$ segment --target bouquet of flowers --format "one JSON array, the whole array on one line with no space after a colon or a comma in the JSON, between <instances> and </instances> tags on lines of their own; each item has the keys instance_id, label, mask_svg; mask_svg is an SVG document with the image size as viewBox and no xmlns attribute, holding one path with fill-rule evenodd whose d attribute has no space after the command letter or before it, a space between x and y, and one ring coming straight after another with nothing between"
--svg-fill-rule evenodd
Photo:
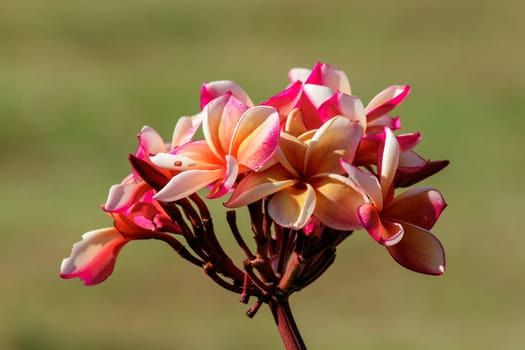
<instances>
[{"instance_id":1,"label":"bouquet of flowers","mask_svg":"<svg viewBox=\"0 0 525 350\"><path fill-rule=\"evenodd\" d=\"M414 187L397 194L396 188L409 187L443 169L449 161L429 161L413 151L422 138L419 133L395 133L401 128L400 119L390 113L409 95L409 85L393 85L380 92L365 107L359 98L352 94L348 78L342 70L328 64L318 63L312 69L294 68L289 71L290 84L281 92L256 106L242 87L231 81L216 81L203 84L200 96L201 111L194 116L178 118L171 141L166 143L153 128L146 126L138 133L138 151L128 156L133 170L120 183L111 187L103 210L113 219L113 226L84 233L81 241L73 245L71 256L62 261L60 276L64 278L79 277L87 286L101 283L112 273L119 251L131 240L157 239L167 243L181 258L200 267L217 285L240 295L241 302L248 303L251 297L256 300L247 313L251 318L264 303L270 307L286 349L306 349L289 307L289 296L314 282L334 261L337 246L356 230L363 229L403 267L421 273L441 276L445 270L444 250L439 240L430 231L447 204L440 192L430 187ZM205 200L197 193L204 188L207 200L221 200L227 209L226 216L231 233L246 257L242 262L234 262L220 245L223 232L217 234ZM251 221L251 232L241 232L236 221L236 208L247 207ZM200 128L204 137L201 141L193 139ZM247 236L254 237L254 247L246 243Z\"/></svg>"}]
</instances>

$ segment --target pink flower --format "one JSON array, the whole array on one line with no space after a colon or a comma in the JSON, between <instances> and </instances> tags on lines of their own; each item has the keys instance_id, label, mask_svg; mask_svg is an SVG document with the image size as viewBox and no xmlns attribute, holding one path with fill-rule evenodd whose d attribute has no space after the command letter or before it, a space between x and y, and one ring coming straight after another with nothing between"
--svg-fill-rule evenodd
<instances>
[{"instance_id":1,"label":"pink flower","mask_svg":"<svg viewBox=\"0 0 525 350\"><path fill-rule=\"evenodd\" d=\"M362 204L358 209L357 214L363 226L374 240L385 246L394 259L403 266L414 271L429 274L443 274L445 269L445 260L443 248L438 239L429 231L433 226L446 206L444 199L438 191L430 188L415 188L405 192L394 198L394 178L399 162L400 147L396 138L390 129L385 128L384 137L381 143L377 177L343 161L343 166L351 178L368 198L367 203Z\"/></svg>"},{"instance_id":2,"label":"pink flower","mask_svg":"<svg viewBox=\"0 0 525 350\"><path fill-rule=\"evenodd\" d=\"M301 68L295 68L289 71L289 79L294 83L303 82L303 91L300 99L296 105L297 110L292 112L295 125L300 127L297 131L318 129L323 123L335 116L344 116L351 120L358 121L366 129L366 118L364 108L359 98L351 95L350 84L345 73L337 67L321 63L317 63L312 70ZM296 137L300 134L293 133Z\"/></svg>"},{"instance_id":3,"label":"pink flower","mask_svg":"<svg viewBox=\"0 0 525 350\"><path fill-rule=\"evenodd\" d=\"M362 227L356 215L348 215L342 208L357 209L365 200L359 191L354 188L353 183L343 176L344 172L339 163L341 158L348 162L352 161L362 133L362 127L357 122L353 122L343 117L334 117L328 121L317 131L304 134L298 138L285 132L281 133L277 155L278 163L262 171L249 173L237 185L231 197L225 204L228 207L236 208L252 203L263 198L271 196L268 206L269 214L277 224L294 229L301 229L308 223L312 215L326 225L336 229L349 230Z\"/></svg>"},{"instance_id":4,"label":"pink flower","mask_svg":"<svg viewBox=\"0 0 525 350\"><path fill-rule=\"evenodd\" d=\"M230 93L211 100L203 111L203 129L205 140L191 142L176 148L168 153L159 153L151 158L152 163L162 168L181 172L172 177L166 186L155 195L155 199L163 201L175 201L185 197L209 185L213 186L208 198L215 198L223 195L231 191L237 178L238 174L261 167L273 156L277 149L280 129L279 117L274 108L265 106L249 107Z\"/></svg>"}]
</instances>

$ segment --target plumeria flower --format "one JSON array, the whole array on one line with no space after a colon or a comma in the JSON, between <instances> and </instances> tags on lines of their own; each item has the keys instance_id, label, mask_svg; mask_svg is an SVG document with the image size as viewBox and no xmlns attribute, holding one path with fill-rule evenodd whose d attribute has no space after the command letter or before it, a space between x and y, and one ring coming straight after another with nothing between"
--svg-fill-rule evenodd
<instances>
[{"instance_id":1,"label":"plumeria flower","mask_svg":"<svg viewBox=\"0 0 525 350\"><path fill-rule=\"evenodd\" d=\"M443 274L445 269L445 260L443 248L438 239L429 231L433 226L446 206L444 199L438 191L427 187L411 189L394 198L394 178L399 162L400 146L394 134L389 128L385 128L380 157L378 164L378 176L368 173L348 163L342 162L343 166L352 180L361 188L368 198L367 202L361 205L358 209L357 214L363 226L374 240L385 246L394 259L404 267L419 272L429 274Z\"/></svg>"},{"instance_id":2,"label":"plumeria flower","mask_svg":"<svg viewBox=\"0 0 525 350\"><path fill-rule=\"evenodd\" d=\"M291 117L303 126L299 129L311 130L319 128L326 121L337 115L345 116L352 120L357 120L366 129L366 119L364 107L358 97L351 95L350 83L345 73L337 67L321 63L317 63L312 70L301 68L295 68L289 71L289 77L292 82L303 82L303 92Z\"/></svg>"},{"instance_id":3,"label":"plumeria flower","mask_svg":"<svg viewBox=\"0 0 525 350\"><path fill-rule=\"evenodd\" d=\"M155 195L155 199L163 201L175 201L185 197L211 184L211 191L207 198L214 198L219 197L231 191L238 175L247 171L259 168L272 158L277 149L280 129L279 116L274 108L265 106L249 107L230 93L215 99L208 104L203 111L203 129L205 140L191 142L176 148L168 153L159 153L151 158L152 163L162 168L180 171Z\"/></svg>"},{"instance_id":4,"label":"plumeria flower","mask_svg":"<svg viewBox=\"0 0 525 350\"><path fill-rule=\"evenodd\" d=\"M152 189L146 191L133 201L126 201L122 199L117 201L113 198L116 194L113 189L104 208L114 220L114 227L109 227L87 232L82 236L82 240L73 245L71 256L62 261L60 276L67 279L78 277L87 285L93 285L101 283L109 277L113 271L117 256L123 246L132 240L155 238L156 233L163 232L180 233L180 227L171 220L157 202L152 199ZM114 210L109 212L108 207ZM114 206L118 202L120 206Z\"/></svg>"},{"instance_id":5,"label":"plumeria flower","mask_svg":"<svg viewBox=\"0 0 525 350\"><path fill-rule=\"evenodd\" d=\"M301 229L307 224L312 215L326 225L336 229L349 230L360 228L361 225L356 215L348 215L342 208L356 209L364 202L364 198L344 174L339 162L341 158L348 162L352 161L362 133L362 126L339 115L324 123L321 128L313 133L308 133L298 138L285 132L281 133L277 155L278 163L262 171L249 173L238 183L230 199L224 204L233 208L240 207L270 196L268 207L269 215L277 224L294 229Z\"/></svg>"}]
</instances>

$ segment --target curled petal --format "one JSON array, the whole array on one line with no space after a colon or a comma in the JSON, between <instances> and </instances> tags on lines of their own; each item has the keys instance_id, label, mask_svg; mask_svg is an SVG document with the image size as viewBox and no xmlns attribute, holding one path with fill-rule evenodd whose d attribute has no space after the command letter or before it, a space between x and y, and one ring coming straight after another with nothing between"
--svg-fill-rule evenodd
<instances>
[{"instance_id":1,"label":"curled petal","mask_svg":"<svg viewBox=\"0 0 525 350\"><path fill-rule=\"evenodd\" d=\"M71 256L63 260L61 266L60 276L67 279L78 277L83 281L85 285L94 285L102 282L110 276L113 270L117 256L120 250L130 239L127 239L114 228L106 228L88 232L83 235L81 241L74 244L72 250Z\"/></svg>"},{"instance_id":2,"label":"curled petal","mask_svg":"<svg viewBox=\"0 0 525 350\"><path fill-rule=\"evenodd\" d=\"M299 184L301 185L291 186L273 195L268 204L268 212L271 218L279 225L297 230L305 226L314 211L316 204L316 198L315 193L311 185L307 184Z\"/></svg>"},{"instance_id":3,"label":"curled petal","mask_svg":"<svg viewBox=\"0 0 525 350\"><path fill-rule=\"evenodd\" d=\"M399 130L401 127L400 117L392 117L385 115L372 120L373 121L368 120L366 126L367 133L379 133L383 132L384 128L387 127L393 130Z\"/></svg>"},{"instance_id":4,"label":"curled petal","mask_svg":"<svg viewBox=\"0 0 525 350\"><path fill-rule=\"evenodd\" d=\"M395 245L386 247L391 256L401 265L410 270L426 274L437 275L442 275L445 271L445 267L446 263L444 249L437 237L430 232L421 228L407 224L402 224L406 232L400 242Z\"/></svg>"},{"instance_id":5,"label":"curled petal","mask_svg":"<svg viewBox=\"0 0 525 350\"><path fill-rule=\"evenodd\" d=\"M203 109L211 100L229 93L233 94L236 98L243 102L245 105L252 106L254 105L252 101L249 97L247 93L237 84L232 81L226 80L219 81L215 81L203 84L201 91L201 109Z\"/></svg>"},{"instance_id":6,"label":"curled petal","mask_svg":"<svg viewBox=\"0 0 525 350\"><path fill-rule=\"evenodd\" d=\"M138 135L139 143L139 147L136 153L136 156L142 159L147 159L150 155L158 153L167 151L166 145L161 137L156 130L148 126L144 126L141 130Z\"/></svg>"},{"instance_id":7,"label":"curled petal","mask_svg":"<svg viewBox=\"0 0 525 350\"><path fill-rule=\"evenodd\" d=\"M342 174L343 170L340 164L340 158L351 164L353 159L361 138L362 132L362 128L357 122L353 122L343 117L334 117L325 123L315 134L309 143L306 156L305 172L307 176L313 176L322 173L337 173Z\"/></svg>"},{"instance_id":8,"label":"curled petal","mask_svg":"<svg viewBox=\"0 0 525 350\"><path fill-rule=\"evenodd\" d=\"M297 137L298 136L308 131L307 127L306 127L304 122L302 113L299 108L294 108L288 115L286 120L285 129L286 132Z\"/></svg>"},{"instance_id":9,"label":"curled petal","mask_svg":"<svg viewBox=\"0 0 525 350\"><path fill-rule=\"evenodd\" d=\"M302 94L302 88L303 84L299 81L292 84L283 91L264 102L260 104L273 107L277 109L282 120L283 120L297 104Z\"/></svg>"},{"instance_id":10,"label":"curled petal","mask_svg":"<svg viewBox=\"0 0 525 350\"><path fill-rule=\"evenodd\" d=\"M348 175L350 180L354 182L354 186L362 192L372 203L377 209L379 211L381 211L383 203L383 199L382 194L381 187L377 178L375 175L364 171L357 167L343 161L340 162L342 166Z\"/></svg>"},{"instance_id":11,"label":"curled petal","mask_svg":"<svg viewBox=\"0 0 525 350\"><path fill-rule=\"evenodd\" d=\"M367 123L363 104L358 97L349 95L339 92L337 92L330 98L323 103L318 109L319 116L322 121L326 121L335 116L340 115L344 116L353 121L358 121L364 130Z\"/></svg>"},{"instance_id":12,"label":"curled petal","mask_svg":"<svg viewBox=\"0 0 525 350\"><path fill-rule=\"evenodd\" d=\"M440 192L432 188L426 187L421 187L408 190L398 196L385 207L382 212L382 216L386 218L405 223L405 222L425 229L430 230L437 221L442 212L446 208L446 203Z\"/></svg>"},{"instance_id":13,"label":"curled petal","mask_svg":"<svg viewBox=\"0 0 525 350\"><path fill-rule=\"evenodd\" d=\"M380 150L380 160L379 167L380 183L382 188L383 194L384 199L390 191L393 183L394 177L398 167L400 150L399 149L399 144L394 134L389 128L385 128L385 139L383 142L383 146Z\"/></svg>"},{"instance_id":14,"label":"curled petal","mask_svg":"<svg viewBox=\"0 0 525 350\"><path fill-rule=\"evenodd\" d=\"M111 186L106 202L103 207L103 210L110 212L114 212L126 210L133 202L133 200L142 194L150 187L143 183L132 183L120 184Z\"/></svg>"},{"instance_id":15,"label":"curled petal","mask_svg":"<svg viewBox=\"0 0 525 350\"><path fill-rule=\"evenodd\" d=\"M398 170L395 177L395 187L407 187L417 183L438 172L444 168L449 164L448 160L431 161L420 158L424 162L418 166L407 166L400 164ZM409 153L416 153L410 151L401 153L400 163L403 162L404 164L406 159L403 155Z\"/></svg>"},{"instance_id":16,"label":"curled petal","mask_svg":"<svg viewBox=\"0 0 525 350\"><path fill-rule=\"evenodd\" d=\"M280 163L292 174L296 177L300 177L304 169L304 163L307 150L307 145L299 140L295 137L283 131L280 136L279 144L279 148L277 152L277 158Z\"/></svg>"},{"instance_id":17,"label":"curled petal","mask_svg":"<svg viewBox=\"0 0 525 350\"><path fill-rule=\"evenodd\" d=\"M198 114L190 117L186 116L179 118L174 129L172 139L172 143L171 147L174 148L181 145L185 144L191 141L196 132L202 123L203 116L204 114L202 112Z\"/></svg>"},{"instance_id":18,"label":"curled petal","mask_svg":"<svg viewBox=\"0 0 525 350\"><path fill-rule=\"evenodd\" d=\"M230 199L224 204L226 207L235 208L249 204L282 190L297 183L297 180L291 178L290 173L285 170L280 164L277 164L259 173L255 172L249 174L238 183Z\"/></svg>"},{"instance_id":19,"label":"curled petal","mask_svg":"<svg viewBox=\"0 0 525 350\"><path fill-rule=\"evenodd\" d=\"M310 75L306 81L306 83L313 84L322 85L326 86L330 88L334 91L340 91L346 94L351 95L351 90L349 81L345 73L340 69L334 66L328 64L318 63L313 67Z\"/></svg>"},{"instance_id":20,"label":"curled petal","mask_svg":"<svg viewBox=\"0 0 525 350\"><path fill-rule=\"evenodd\" d=\"M353 230L360 229L362 226L357 216L357 208L365 202L365 197L353 187L349 180L342 176L334 174L326 174L310 179L310 183L315 190L316 198L316 206L313 214L322 222L328 226L340 230Z\"/></svg>"},{"instance_id":21,"label":"curled petal","mask_svg":"<svg viewBox=\"0 0 525 350\"><path fill-rule=\"evenodd\" d=\"M369 121L382 116L389 112L402 102L406 98L410 91L410 87L407 85L394 85L387 88L374 97L370 102L366 108L367 117Z\"/></svg>"},{"instance_id":22,"label":"curled petal","mask_svg":"<svg viewBox=\"0 0 525 350\"><path fill-rule=\"evenodd\" d=\"M358 208L357 213L360 221L372 238L382 245L389 246L396 244L401 240L404 234L404 230L401 224L382 219L374 206L368 203L365 203Z\"/></svg>"},{"instance_id":23,"label":"curled petal","mask_svg":"<svg viewBox=\"0 0 525 350\"><path fill-rule=\"evenodd\" d=\"M247 110L238 122L229 149L229 153L238 159L239 163L251 169L255 169L261 166L271 158L272 158L276 151L279 143L280 125L279 116L274 107L262 106L256 106Z\"/></svg>"},{"instance_id":24,"label":"curled petal","mask_svg":"<svg viewBox=\"0 0 525 350\"><path fill-rule=\"evenodd\" d=\"M156 200L168 202L176 201L196 192L217 180L225 176L225 169L217 169L215 170L186 170L174 176L154 197Z\"/></svg>"},{"instance_id":25,"label":"curled petal","mask_svg":"<svg viewBox=\"0 0 525 350\"><path fill-rule=\"evenodd\" d=\"M231 94L226 94L212 101L205 107L202 128L206 140L210 148L217 158L222 159L227 153L231 143L234 132L238 122L244 113L248 108L248 106Z\"/></svg>"}]
</instances>

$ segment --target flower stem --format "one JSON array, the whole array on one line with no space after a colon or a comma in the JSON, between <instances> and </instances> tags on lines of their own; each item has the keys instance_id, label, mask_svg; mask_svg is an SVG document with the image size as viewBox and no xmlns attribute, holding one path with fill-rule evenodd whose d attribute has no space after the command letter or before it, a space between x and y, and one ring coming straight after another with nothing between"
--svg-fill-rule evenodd
<instances>
[{"instance_id":1,"label":"flower stem","mask_svg":"<svg viewBox=\"0 0 525 350\"><path fill-rule=\"evenodd\" d=\"M282 340L284 346L286 350L306 350L306 346L300 334L292 314L289 303L287 298L276 301L272 299L269 303L273 316Z\"/></svg>"}]
</instances>

